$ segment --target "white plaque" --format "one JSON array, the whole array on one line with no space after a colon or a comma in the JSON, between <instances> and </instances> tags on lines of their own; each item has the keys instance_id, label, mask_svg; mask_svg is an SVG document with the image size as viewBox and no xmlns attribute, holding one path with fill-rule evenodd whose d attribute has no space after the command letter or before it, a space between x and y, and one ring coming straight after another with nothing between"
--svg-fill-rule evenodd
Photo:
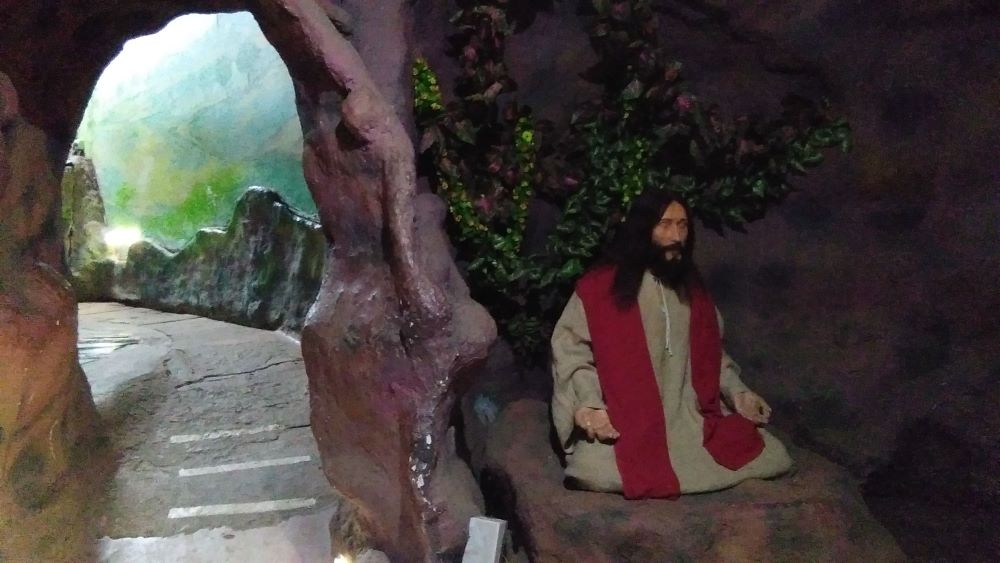
<instances>
[{"instance_id":1,"label":"white plaque","mask_svg":"<svg viewBox=\"0 0 1000 563\"><path fill-rule=\"evenodd\" d=\"M462 563L500 563L506 527L506 521L487 517L471 517L469 525L469 538L463 556Z\"/></svg>"}]
</instances>

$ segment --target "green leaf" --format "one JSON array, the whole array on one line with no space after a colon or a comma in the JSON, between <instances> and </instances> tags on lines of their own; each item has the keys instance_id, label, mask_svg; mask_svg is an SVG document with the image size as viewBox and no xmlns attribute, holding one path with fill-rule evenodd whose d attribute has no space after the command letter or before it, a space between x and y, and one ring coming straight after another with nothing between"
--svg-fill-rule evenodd
<instances>
[{"instance_id":1,"label":"green leaf","mask_svg":"<svg viewBox=\"0 0 1000 563\"><path fill-rule=\"evenodd\" d=\"M434 145L437 141L436 135L437 131L437 127L431 127L424 131L422 136L418 153L424 153Z\"/></svg>"},{"instance_id":2,"label":"green leaf","mask_svg":"<svg viewBox=\"0 0 1000 563\"><path fill-rule=\"evenodd\" d=\"M475 137L477 130L468 119L464 119L455 123L454 124L451 129L454 134L462 141L469 144L475 144Z\"/></svg>"},{"instance_id":3,"label":"green leaf","mask_svg":"<svg viewBox=\"0 0 1000 563\"><path fill-rule=\"evenodd\" d=\"M696 141L692 139L689 144L689 154L699 166L704 164L704 155L701 149Z\"/></svg>"},{"instance_id":4,"label":"green leaf","mask_svg":"<svg viewBox=\"0 0 1000 563\"><path fill-rule=\"evenodd\" d=\"M550 270L543 275L540 281L540 285L547 286L551 285L557 272L554 270Z\"/></svg>"},{"instance_id":5,"label":"green leaf","mask_svg":"<svg viewBox=\"0 0 1000 563\"><path fill-rule=\"evenodd\" d=\"M823 162L824 158L823 154L817 151L812 151L803 158L803 163L813 168Z\"/></svg>"},{"instance_id":6,"label":"green leaf","mask_svg":"<svg viewBox=\"0 0 1000 563\"><path fill-rule=\"evenodd\" d=\"M568 279L574 278L581 274L583 270L583 266L579 259L574 258L566 262L560 270L559 273L559 278Z\"/></svg>"},{"instance_id":7,"label":"green leaf","mask_svg":"<svg viewBox=\"0 0 1000 563\"><path fill-rule=\"evenodd\" d=\"M811 142L821 146L830 146L834 141L834 134L829 129L823 128L819 128L814 131L811 136Z\"/></svg>"},{"instance_id":8,"label":"green leaf","mask_svg":"<svg viewBox=\"0 0 1000 563\"><path fill-rule=\"evenodd\" d=\"M639 79L635 79L627 85L627 86L622 92L622 98L625 100L634 100L641 97L645 88L643 83Z\"/></svg>"},{"instance_id":9,"label":"green leaf","mask_svg":"<svg viewBox=\"0 0 1000 563\"><path fill-rule=\"evenodd\" d=\"M754 181L752 185L752 190L755 195L760 198L765 198L767 189L767 183L763 179L759 179Z\"/></svg>"}]
</instances>

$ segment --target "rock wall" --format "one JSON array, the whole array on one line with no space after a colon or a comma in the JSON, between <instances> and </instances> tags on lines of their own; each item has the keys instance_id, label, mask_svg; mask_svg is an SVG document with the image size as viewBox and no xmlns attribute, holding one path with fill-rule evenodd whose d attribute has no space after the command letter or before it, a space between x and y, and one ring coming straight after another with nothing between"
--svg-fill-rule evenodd
<instances>
[{"instance_id":1,"label":"rock wall","mask_svg":"<svg viewBox=\"0 0 1000 563\"><path fill-rule=\"evenodd\" d=\"M65 262L69 270L69 278L78 301L94 301L110 299L115 267L104 239L104 232L106 227L105 208L93 161L87 157L82 146L74 144L64 170L61 184L62 206L62 237L65 247Z\"/></svg>"},{"instance_id":2,"label":"rock wall","mask_svg":"<svg viewBox=\"0 0 1000 563\"><path fill-rule=\"evenodd\" d=\"M285 204L278 193L256 186L249 189L237 203L232 219L226 229L203 229L179 252L170 252L146 240L130 247L127 261L116 279L111 293L116 300L165 311L195 314L218 320L273 330L280 329L299 332L319 289L324 267L327 244L319 224L297 214Z\"/></svg>"},{"instance_id":3,"label":"rock wall","mask_svg":"<svg viewBox=\"0 0 1000 563\"><path fill-rule=\"evenodd\" d=\"M92 161L75 147L62 176L63 228L69 277L78 301L114 300L165 311L189 313L227 322L271 330L282 329L298 334L319 288L327 245L319 223L291 208L277 192L259 187L248 188L236 204L226 228L206 228L199 232L179 251L168 250L149 240L133 245L124 264L115 263L103 238L107 228L100 190Z\"/></svg>"},{"instance_id":4,"label":"rock wall","mask_svg":"<svg viewBox=\"0 0 1000 563\"><path fill-rule=\"evenodd\" d=\"M1000 138L1000 40L1000 8L996 3L963 1L847 3L829 0L756 2L666 0L657 2L665 44L684 65L693 92L731 113L775 114L778 100L788 92L830 99L853 125L856 148L848 155L830 154L827 164L795 183L802 189L744 235L700 233L698 259L726 319L729 352L743 365L747 381L775 406L774 424L790 432L796 442L841 462L866 481L866 499L913 558L978 557L1000 550L991 528L998 525L1000 482L990 476L1000 465L1000 411L992 407L1000 398L1000 319L1000 259L994 249L1000 240L1000 178L994 157ZM593 92L575 76L593 60L574 2L555 2L538 12L530 28L511 39L507 61L520 87L519 98L545 117L565 120L576 101ZM445 0L426 0L418 22L418 42L445 79L455 71L443 54L443 20L453 8Z\"/></svg>"},{"instance_id":5,"label":"rock wall","mask_svg":"<svg viewBox=\"0 0 1000 563\"><path fill-rule=\"evenodd\" d=\"M1000 481L990 476L1000 465L1000 412L982 407L1000 400L999 318L981 312L1000 309L1000 261L994 249L999 240L998 168L989 161L1000 139L1000 108L1000 59L996 30L1000 28L1000 11L995 3L958 2L850 4L827 2L772 2L753 9L725 1L704 25L719 39L710 51L695 27L671 24L678 56L695 66L697 83L711 99L739 101L738 109L755 110L787 88L831 97L850 119L855 132L855 149L849 156L835 156L773 215L752 228L749 236L706 240L703 263L728 321L732 353L744 363L749 379L775 403L778 425L790 430L798 442L845 464L866 480L866 499L911 557L975 559L1000 551L994 530L1000 513ZM738 46L712 64L707 56L726 42Z\"/></svg>"},{"instance_id":6,"label":"rock wall","mask_svg":"<svg viewBox=\"0 0 1000 563\"><path fill-rule=\"evenodd\" d=\"M483 357L496 329L483 308L472 301L452 261L443 229L444 205L435 196L417 196L414 147L395 109L377 88L382 51L374 48L363 60L317 5L306 1L261 3L259 15L265 34L284 56L297 89L306 147L304 161L306 176L331 246L322 287L302 334L303 352L309 374L313 425L328 477L338 490L357 503L356 521L375 547L385 550L392 560L419 561L461 553L467 518L478 510L470 480L454 475L448 425L457 387ZM350 518L334 523L336 546L353 551ZM356 10L400 13L406 5L401 1L357 4ZM392 27L377 39L404 45L405 27ZM363 12L354 21L367 19Z\"/></svg>"},{"instance_id":7,"label":"rock wall","mask_svg":"<svg viewBox=\"0 0 1000 563\"><path fill-rule=\"evenodd\" d=\"M61 274L61 241L58 235L59 184L46 155L46 134L21 116L17 92L5 74L0 71L0 559L23 560L35 556L55 561L76 559L78 543L86 538L85 524L71 513L55 511L57 506L64 505L71 487L67 478L85 462L94 444L96 416L90 394L77 361L76 341L77 311L73 292ZM36 543L36 530L53 529L47 542Z\"/></svg>"}]
</instances>

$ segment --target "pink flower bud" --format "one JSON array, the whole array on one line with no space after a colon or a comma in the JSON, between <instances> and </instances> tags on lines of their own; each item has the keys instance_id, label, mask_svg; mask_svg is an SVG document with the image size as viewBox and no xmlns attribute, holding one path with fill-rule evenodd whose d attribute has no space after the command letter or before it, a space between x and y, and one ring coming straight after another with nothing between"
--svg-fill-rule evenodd
<instances>
[{"instance_id":1,"label":"pink flower bud","mask_svg":"<svg viewBox=\"0 0 1000 563\"><path fill-rule=\"evenodd\" d=\"M488 216L492 213L493 206L492 202L484 195L478 198L475 203L475 207L483 213Z\"/></svg>"},{"instance_id":2,"label":"pink flower bud","mask_svg":"<svg viewBox=\"0 0 1000 563\"><path fill-rule=\"evenodd\" d=\"M746 154L751 152L752 148L752 144L749 140L745 139L740 139L738 146L737 153L738 156L742 156Z\"/></svg>"}]
</instances>

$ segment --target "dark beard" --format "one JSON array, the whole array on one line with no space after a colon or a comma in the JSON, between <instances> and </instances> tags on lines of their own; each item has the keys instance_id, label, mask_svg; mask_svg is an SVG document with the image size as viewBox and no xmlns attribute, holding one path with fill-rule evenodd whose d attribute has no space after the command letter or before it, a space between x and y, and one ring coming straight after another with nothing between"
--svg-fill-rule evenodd
<instances>
[{"instance_id":1,"label":"dark beard","mask_svg":"<svg viewBox=\"0 0 1000 563\"><path fill-rule=\"evenodd\" d=\"M676 259L667 259L664 254L668 247L653 246L652 253L647 262L647 268L661 283L675 290L686 284L692 265L689 249L683 246L679 249L682 254Z\"/></svg>"}]
</instances>

